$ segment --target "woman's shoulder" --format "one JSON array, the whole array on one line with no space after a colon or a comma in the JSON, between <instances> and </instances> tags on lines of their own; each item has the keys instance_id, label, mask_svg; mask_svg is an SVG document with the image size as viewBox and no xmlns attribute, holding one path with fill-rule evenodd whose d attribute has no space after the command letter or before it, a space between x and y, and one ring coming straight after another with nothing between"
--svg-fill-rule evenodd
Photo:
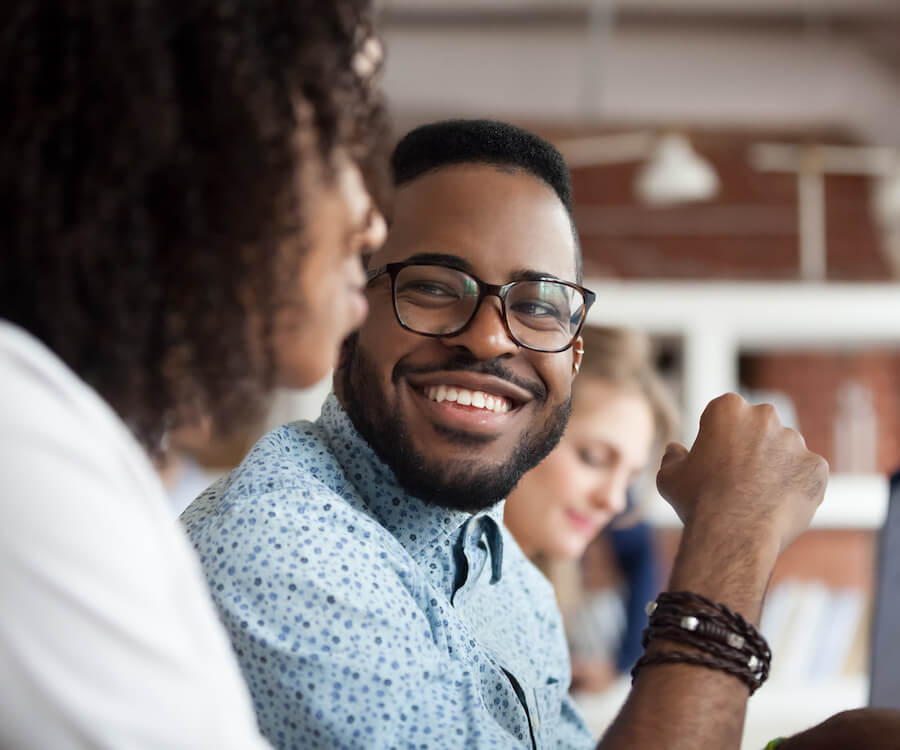
<instances>
[{"instance_id":1,"label":"woman's shoulder","mask_svg":"<svg viewBox=\"0 0 900 750\"><path fill-rule=\"evenodd\" d=\"M107 463L120 456L141 465L141 469L153 469L144 451L110 405L43 343L23 329L0 320L0 436L8 456L19 453L33 456L37 460L45 456L45 452L58 452L62 458L77 456L80 460L90 462L92 456L105 459ZM5 464L9 465L10 458L1 457Z\"/></svg>"}]
</instances>

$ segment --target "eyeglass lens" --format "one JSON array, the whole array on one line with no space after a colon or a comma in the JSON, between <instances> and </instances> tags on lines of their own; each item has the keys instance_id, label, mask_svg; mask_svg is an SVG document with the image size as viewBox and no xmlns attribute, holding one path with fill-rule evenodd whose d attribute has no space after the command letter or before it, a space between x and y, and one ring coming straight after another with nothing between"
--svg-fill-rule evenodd
<instances>
[{"instance_id":1,"label":"eyeglass lens","mask_svg":"<svg viewBox=\"0 0 900 750\"><path fill-rule=\"evenodd\" d=\"M471 276L459 270L441 266L411 265L400 270L395 279L394 290L396 309L401 322L408 328L419 333L451 335L459 331L469 322L479 302L479 285ZM523 346L549 351L561 349L569 345L576 333L581 322L585 298L578 289L551 280L519 281L508 292L505 302L509 329L515 339Z\"/></svg>"}]
</instances>

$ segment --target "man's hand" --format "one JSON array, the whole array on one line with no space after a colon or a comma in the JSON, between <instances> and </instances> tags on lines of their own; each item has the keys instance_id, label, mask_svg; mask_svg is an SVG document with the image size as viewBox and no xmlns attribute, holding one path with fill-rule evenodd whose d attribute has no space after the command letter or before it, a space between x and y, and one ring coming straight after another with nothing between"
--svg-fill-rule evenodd
<instances>
[{"instance_id":1,"label":"man's hand","mask_svg":"<svg viewBox=\"0 0 900 750\"><path fill-rule=\"evenodd\" d=\"M679 445L669 445L656 484L685 524L670 582L670 590L692 591L725 605L754 623L759 621L762 601L778 554L806 529L823 497L829 469L824 459L809 451L799 433L783 428L772 406L751 406L738 396L730 393L711 402L702 416L698 437L690 451ZM731 674L687 664L666 664L640 670L626 704L601 741L599 750L692 750L709 747L723 750L739 747L749 689ZM784 744L787 750L841 746L814 744ZM647 651L672 648L666 641L651 641ZM852 742L841 747L869 747Z\"/></svg>"},{"instance_id":2,"label":"man's hand","mask_svg":"<svg viewBox=\"0 0 900 750\"><path fill-rule=\"evenodd\" d=\"M858 748L868 750L900 750L900 712L886 709L861 709L843 712L832 717L820 725L788 739L779 745L779 750L846 750L852 748Z\"/></svg>"},{"instance_id":3,"label":"man's hand","mask_svg":"<svg viewBox=\"0 0 900 750\"><path fill-rule=\"evenodd\" d=\"M677 444L669 445L657 481L660 492L674 508L688 529L695 528L719 540L719 534L731 542L757 544L770 541L777 555L807 528L824 495L828 476L827 461L807 449L803 438L798 432L783 427L771 405L750 406L739 395L727 394L711 401L701 417L699 435L690 451Z\"/></svg>"}]
</instances>

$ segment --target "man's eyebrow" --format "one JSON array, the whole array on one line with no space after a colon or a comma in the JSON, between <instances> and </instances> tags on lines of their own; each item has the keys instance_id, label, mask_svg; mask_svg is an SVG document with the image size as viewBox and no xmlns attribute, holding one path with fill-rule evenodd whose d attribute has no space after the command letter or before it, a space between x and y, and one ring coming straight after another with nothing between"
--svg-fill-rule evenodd
<instances>
[{"instance_id":1,"label":"man's eyebrow","mask_svg":"<svg viewBox=\"0 0 900 750\"><path fill-rule=\"evenodd\" d=\"M437 253L418 253L406 259L405 263L437 263L454 267L476 276L472 263L461 257L449 254ZM518 281L565 280L553 274L532 269L517 269L510 274L509 281Z\"/></svg>"},{"instance_id":2,"label":"man's eyebrow","mask_svg":"<svg viewBox=\"0 0 900 750\"><path fill-rule=\"evenodd\" d=\"M468 261L461 257L449 254L437 253L417 253L407 258L404 262L409 263L421 263L425 264L432 263L447 265L474 275L474 270L472 264Z\"/></svg>"},{"instance_id":3,"label":"man's eyebrow","mask_svg":"<svg viewBox=\"0 0 900 750\"><path fill-rule=\"evenodd\" d=\"M553 274L548 273L531 269L519 269L514 271L510 276L510 281L537 281L548 280L565 281L565 280Z\"/></svg>"}]
</instances>

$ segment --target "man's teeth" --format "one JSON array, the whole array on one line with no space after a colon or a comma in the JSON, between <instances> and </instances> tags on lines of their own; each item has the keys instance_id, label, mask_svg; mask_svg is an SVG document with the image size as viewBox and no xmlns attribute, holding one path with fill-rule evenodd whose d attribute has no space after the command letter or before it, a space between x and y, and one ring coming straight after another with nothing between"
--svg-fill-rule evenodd
<instances>
[{"instance_id":1,"label":"man's teeth","mask_svg":"<svg viewBox=\"0 0 900 750\"><path fill-rule=\"evenodd\" d=\"M488 410L497 413L507 413L513 408L511 402L504 397L479 391L473 391L455 386L440 385L427 387L423 390L427 398L439 403L445 401L453 402L463 405Z\"/></svg>"}]
</instances>

